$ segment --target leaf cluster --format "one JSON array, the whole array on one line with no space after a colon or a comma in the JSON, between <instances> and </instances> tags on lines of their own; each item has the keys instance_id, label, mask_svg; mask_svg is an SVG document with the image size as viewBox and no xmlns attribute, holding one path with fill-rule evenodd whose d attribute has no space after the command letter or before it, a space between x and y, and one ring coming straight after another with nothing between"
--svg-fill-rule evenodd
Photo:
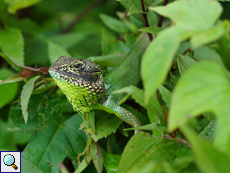
<instances>
[{"instance_id":1,"label":"leaf cluster","mask_svg":"<svg viewBox=\"0 0 230 173\"><path fill-rule=\"evenodd\" d=\"M230 22L225 14L229 9L227 0L193 0L189 1L179 0L116 0L83 1L61 0L54 1L36 0L5 0L0 2L0 56L3 57L0 72L0 106L1 110L0 123L0 150L22 150L22 172L126 172L206 172L221 173L230 171L230 151L229 146L230 136L229 119L230 107L230 35ZM108 112L95 110L85 115L76 114L61 91L56 86L48 72L48 67L61 56L85 58L101 65L106 70L105 80L108 90L115 102L131 112L141 120L143 126L132 128L113 115ZM134 136L132 131L136 129L142 130Z\"/></svg>"}]
</instances>

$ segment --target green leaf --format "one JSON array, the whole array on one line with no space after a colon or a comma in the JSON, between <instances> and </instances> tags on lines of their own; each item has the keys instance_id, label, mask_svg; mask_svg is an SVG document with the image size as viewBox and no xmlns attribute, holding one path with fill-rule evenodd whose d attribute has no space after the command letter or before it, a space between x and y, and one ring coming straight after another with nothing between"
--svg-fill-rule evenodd
<instances>
[{"instance_id":1,"label":"green leaf","mask_svg":"<svg viewBox=\"0 0 230 173\"><path fill-rule=\"evenodd\" d=\"M200 47L196 49L195 50L194 54L194 58L199 61L205 60L209 60L214 61L218 63L224 67L224 65L221 59L221 57L216 51L211 48L207 46L204 46Z\"/></svg>"},{"instance_id":2,"label":"green leaf","mask_svg":"<svg viewBox=\"0 0 230 173\"><path fill-rule=\"evenodd\" d=\"M171 98L171 93L167 88L166 89L163 85L159 87L159 90L165 103L167 104L165 105L169 107Z\"/></svg>"},{"instance_id":3,"label":"green leaf","mask_svg":"<svg viewBox=\"0 0 230 173\"><path fill-rule=\"evenodd\" d=\"M159 103L156 98L152 98L148 104L144 104L144 95L143 90L140 89L134 86L130 86L117 90L114 92L112 93L126 93L132 96L135 101L139 104L144 107L149 111L150 111L159 117L163 117L163 115L161 107Z\"/></svg>"},{"instance_id":4,"label":"green leaf","mask_svg":"<svg viewBox=\"0 0 230 173\"><path fill-rule=\"evenodd\" d=\"M171 28L163 30L156 38L154 41L152 41L146 50L143 56L141 64L141 74L144 86L145 92L145 103L147 103L160 84L162 84L166 78L169 70L170 69L173 57L179 47L179 42L188 37L190 33L185 30L184 30L179 27L171 27Z\"/></svg>"},{"instance_id":5,"label":"green leaf","mask_svg":"<svg viewBox=\"0 0 230 173\"><path fill-rule=\"evenodd\" d=\"M99 15L104 24L109 28L114 31L118 33L125 33L123 32L127 33L128 31L127 27L119 20L115 18L102 14Z\"/></svg>"},{"instance_id":6,"label":"green leaf","mask_svg":"<svg viewBox=\"0 0 230 173\"><path fill-rule=\"evenodd\" d=\"M9 83L13 83L18 82L24 80L24 78L20 76L20 73L16 73L18 74L15 74L9 77L3 81L1 82L0 80L0 85Z\"/></svg>"},{"instance_id":7,"label":"green leaf","mask_svg":"<svg viewBox=\"0 0 230 173\"><path fill-rule=\"evenodd\" d=\"M150 33L154 35L158 35L158 33L162 31L164 28L158 27L143 27L145 28L141 28L137 30L140 31Z\"/></svg>"},{"instance_id":8,"label":"green leaf","mask_svg":"<svg viewBox=\"0 0 230 173\"><path fill-rule=\"evenodd\" d=\"M156 123L151 123L153 124L149 124L137 127L133 128L123 129L126 130L136 130L134 129L143 130L153 130L162 131L166 131L166 127L164 127Z\"/></svg>"},{"instance_id":9,"label":"green leaf","mask_svg":"<svg viewBox=\"0 0 230 173\"><path fill-rule=\"evenodd\" d=\"M126 146L121 158L118 168L117 173L126 172L129 170L136 164L153 148L163 141L163 138L155 137L157 136L152 136L147 133L141 132L139 132L131 138Z\"/></svg>"},{"instance_id":10,"label":"green leaf","mask_svg":"<svg viewBox=\"0 0 230 173\"><path fill-rule=\"evenodd\" d=\"M24 65L24 42L22 34L20 30L13 28L7 28L9 29L5 30L0 29L0 47L2 51L3 52L8 56L14 61L19 64Z\"/></svg>"},{"instance_id":11,"label":"green leaf","mask_svg":"<svg viewBox=\"0 0 230 173\"><path fill-rule=\"evenodd\" d=\"M224 151L227 150L230 133L230 128L226 123L230 121L230 116L228 116L230 109L229 105L230 103L230 83L228 78L225 72L220 65L215 62L209 61L203 61L196 64L192 67L186 71L186 73L182 76L175 89L172 98L171 103L171 107L168 120L168 128L170 132L183 124L188 120L193 117L195 117L205 112L214 112L217 117L217 122L214 143L217 147Z\"/></svg>"},{"instance_id":12,"label":"green leaf","mask_svg":"<svg viewBox=\"0 0 230 173\"><path fill-rule=\"evenodd\" d=\"M162 2L164 1L162 0L148 0L148 3L147 1L148 6L151 5L152 6L156 6Z\"/></svg>"},{"instance_id":13,"label":"green leaf","mask_svg":"<svg viewBox=\"0 0 230 173\"><path fill-rule=\"evenodd\" d=\"M1 85L0 88L0 108L1 108L12 101L15 97L17 93L18 87L18 83L12 83L14 84L9 84ZM8 78L9 79L8 77L14 74L11 70L5 68L1 68L0 71L0 80L2 80L7 79L1 83L0 84L6 83L10 83L9 81L7 82Z\"/></svg>"},{"instance_id":14,"label":"green leaf","mask_svg":"<svg viewBox=\"0 0 230 173\"><path fill-rule=\"evenodd\" d=\"M199 135L201 137L205 139L211 143L213 142L215 127L216 121L214 120L210 122Z\"/></svg>"},{"instance_id":15,"label":"green leaf","mask_svg":"<svg viewBox=\"0 0 230 173\"><path fill-rule=\"evenodd\" d=\"M206 141L201 138L197 137L197 135L191 130L187 127L186 126L182 126L182 131L191 144L196 157L195 157L197 165L200 167L203 172L214 173L228 172L230 169L230 156L216 148Z\"/></svg>"},{"instance_id":16,"label":"green leaf","mask_svg":"<svg viewBox=\"0 0 230 173\"><path fill-rule=\"evenodd\" d=\"M42 0L28 0L30 1L26 0L19 0L21 1L15 0L3 0L7 3L5 4L8 4L8 12L12 14L14 14L18 11L17 10L31 6L41 1Z\"/></svg>"},{"instance_id":17,"label":"green leaf","mask_svg":"<svg viewBox=\"0 0 230 173\"><path fill-rule=\"evenodd\" d=\"M21 159L21 172L29 172L40 173L44 173L39 167L27 159L22 156Z\"/></svg>"},{"instance_id":18,"label":"green leaf","mask_svg":"<svg viewBox=\"0 0 230 173\"><path fill-rule=\"evenodd\" d=\"M134 167L129 170L128 173L152 172L162 172L164 169L164 172L187 172L182 170L187 167L193 160L193 156L191 150L188 148L183 148L172 142L167 142L169 143L162 143L155 147L150 150L141 161L137 163Z\"/></svg>"},{"instance_id":19,"label":"green leaf","mask_svg":"<svg viewBox=\"0 0 230 173\"><path fill-rule=\"evenodd\" d=\"M224 63L225 67L229 70L230 70L230 62L229 58L230 54L230 37L229 33L230 27L229 21L224 21L225 27L225 31L224 35L218 42L218 48L217 48L219 51L221 55L222 60Z\"/></svg>"},{"instance_id":20,"label":"green leaf","mask_svg":"<svg viewBox=\"0 0 230 173\"><path fill-rule=\"evenodd\" d=\"M3 150L16 151L18 150L15 144L20 145L20 144L23 145L27 143L30 139L32 135L32 133L31 132L20 129L14 125L10 119L6 122L5 122L0 119L0 149Z\"/></svg>"},{"instance_id":21,"label":"green leaf","mask_svg":"<svg viewBox=\"0 0 230 173\"><path fill-rule=\"evenodd\" d=\"M210 43L217 40L218 39L222 36L224 35L226 27L224 26L230 22L225 21L225 22L220 23L220 24L213 28L212 28L196 33L192 36L190 41L192 46L194 47L198 47L203 45L206 44Z\"/></svg>"},{"instance_id":22,"label":"green leaf","mask_svg":"<svg viewBox=\"0 0 230 173\"><path fill-rule=\"evenodd\" d=\"M61 46L65 49L68 49L72 47L78 43L79 43L85 39L86 39L86 38L88 34L85 32L81 32L77 31L79 32L70 32L65 34L61 34L50 37L50 40L57 44Z\"/></svg>"},{"instance_id":23,"label":"green leaf","mask_svg":"<svg viewBox=\"0 0 230 173\"><path fill-rule=\"evenodd\" d=\"M119 54L107 54L109 55L98 56L90 57L89 59L93 62L101 65L102 66L114 66L118 65L120 61L121 61L124 56L125 55Z\"/></svg>"},{"instance_id":24,"label":"green leaf","mask_svg":"<svg viewBox=\"0 0 230 173\"><path fill-rule=\"evenodd\" d=\"M127 15L129 16L133 14L138 13L138 14L141 13L141 14L144 13L142 9L141 2L142 1L138 1L134 0L133 2L134 2L130 7L128 11L128 14Z\"/></svg>"},{"instance_id":25,"label":"green leaf","mask_svg":"<svg viewBox=\"0 0 230 173\"><path fill-rule=\"evenodd\" d=\"M103 170L104 161L103 152L101 148L98 143L96 143L94 142L91 146L90 151L92 159L94 163L94 167L95 166L98 173L101 173Z\"/></svg>"},{"instance_id":26,"label":"green leaf","mask_svg":"<svg viewBox=\"0 0 230 173\"><path fill-rule=\"evenodd\" d=\"M29 117L27 125L22 126L26 128L28 125L30 129L34 129L34 133L33 137L30 142L27 146L22 153L23 157L42 169L43 172L58 172L59 168L59 163L63 161L65 157L69 157L75 166L77 161L77 156L82 153L86 145L86 141L88 140L88 136L82 131L78 130L80 125L83 121L80 115L77 114L66 120L62 122L60 102L62 101L53 94L49 94L49 96L47 91L45 94L33 95L30 100L29 109ZM20 109L16 107L16 111L11 112L11 116L14 122L19 123L16 125L23 123L20 118ZM19 113L15 115L15 113Z\"/></svg>"},{"instance_id":27,"label":"green leaf","mask_svg":"<svg viewBox=\"0 0 230 173\"><path fill-rule=\"evenodd\" d=\"M162 15L171 19L174 23L183 25L184 26L188 27L192 30L202 29L206 29L211 28L216 21L219 17L222 11L222 9L221 5L217 1L203 0L202 1L198 0L187 1L179 0L181 1L176 1L171 3L166 6L158 7L149 7L149 9L154 11ZM202 12L202 15L201 13L197 13L197 11Z\"/></svg>"},{"instance_id":28,"label":"green leaf","mask_svg":"<svg viewBox=\"0 0 230 173\"><path fill-rule=\"evenodd\" d=\"M120 155L116 155L108 153L104 151L103 150L104 160L104 164L107 172L110 173L115 173L117 172L117 168L121 157Z\"/></svg>"},{"instance_id":29,"label":"green leaf","mask_svg":"<svg viewBox=\"0 0 230 173\"><path fill-rule=\"evenodd\" d=\"M30 34L38 34L42 33L41 27L36 23L32 20L28 18L23 18L19 20L15 19L13 19L9 21L11 26L17 28L21 30L21 32L27 33Z\"/></svg>"},{"instance_id":30,"label":"green leaf","mask_svg":"<svg viewBox=\"0 0 230 173\"><path fill-rule=\"evenodd\" d=\"M36 80L41 76L36 76L34 77L28 81L27 82L23 87L20 98L21 98L22 113L24 118L25 123L27 123L28 115L28 106L29 100L34 89L34 87Z\"/></svg>"},{"instance_id":31,"label":"green leaf","mask_svg":"<svg viewBox=\"0 0 230 173\"><path fill-rule=\"evenodd\" d=\"M177 54L177 62L179 70L179 71L181 75L184 74L184 73L188 68L197 63L198 62L191 58L191 57L179 54Z\"/></svg>"},{"instance_id":32,"label":"green leaf","mask_svg":"<svg viewBox=\"0 0 230 173\"><path fill-rule=\"evenodd\" d=\"M135 43L128 53L122 60L119 64L118 66L114 67L113 71L107 75L106 75L104 79L104 83L108 85L108 93L110 94L114 91L127 86L132 85L136 85L139 83L140 79L140 60L143 54L143 53L149 42L149 40L147 36L147 34L141 34L137 39ZM115 94L117 95L112 95L114 102L119 104L120 101L124 98L126 94ZM123 79L123 81L118 83L117 81L120 81L120 79Z\"/></svg>"},{"instance_id":33,"label":"green leaf","mask_svg":"<svg viewBox=\"0 0 230 173\"><path fill-rule=\"evenodd\" d=\"M121 120L114 115L106 113L106 112L101 111L97 111L95 117L96 133L95 133L92 131L90 131L91 135L91 138L96 142L100 139L104 137L106 137L112 133L115 133L116 131L119 127L122 122Z\"/></svg>"},{"instance_id":34,"label":"green leaf","mask_svg":"<svg viewBox=\"0 0 230 173\"><path fill-rule=\"evenodd\" d=\"M53 64L58 58L62 56L66 56L71 57L71 55L61 46L51 41L47 40L48 48L48 52L50 63Z\"/></svg>"}]
</instances>

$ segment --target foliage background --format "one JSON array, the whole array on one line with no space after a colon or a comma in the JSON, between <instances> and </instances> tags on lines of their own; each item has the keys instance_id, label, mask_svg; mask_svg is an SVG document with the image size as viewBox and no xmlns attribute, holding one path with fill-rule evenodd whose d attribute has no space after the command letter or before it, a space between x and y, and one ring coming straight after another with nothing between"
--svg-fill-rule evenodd
<instances>
[{"instance_id":1,"label":"foliage background","mask_svg":"<svg viewBox=\"0 0 230 173\"><path fill-rule=\"evenodd\" d=\"M120 131L104 138L100 137L98 142L91 144L89 162L92 158L95 163L88 166L83 160L79 167L77 163L77 157L88 144L89 138L82 130L78 130L82 121L82 117L74 113L71 106L59 90L50 93L48 89L52 89L54 84L47 78L37 91L30 99L28 107L29 109L28 124L25 124L21 110L24 106L24 114L26 114L28 100L24 105L20 105L20 99L22 90L29 92L37 79L35 75L24 71L22 82L0 85L0 150L18 150L23 151L22 167L24 172L31 169L35 172L61 172L85 169L84 172L114 172L119 164L118 172L147 171L159 171L172 172L195 171L222 172L229 169L230 155L222 153L213 143L215 126L216 121L212 112L196 118L190 118L189 123L192 128L210 143L201 140L186 127L179 128L184 133L163 133L169 135L163 139L161 133L167 126L167 120L161 120L161 126L151 126L148 133L142 132L132 138L132 132L123 132L124 124L120 126L121 122L117 122L117 127L111 127L111 131L119 127ZM138 20L133 16L141 14L139 1L126 1L135 4L132 12L135 14L127 17L127 12L120 2L112 0L89 1L59 0L53 1L37 0L25 1L5 0L0 2L0 48L3 53L19 64L32 67L48 67L59 57L63 55L88 59L94 59L98 56L109 54L116 62L107 59L102 61L116 63L128 53L141 32L136 30L145 27L144 21ZM177 53L177 58L188 64L187 66L175 61L175 73L169 74L166 79L159 75L168 91L163 87L159 87L158 97L162 97L161 102L164 115L168 113L171 98L171 94L181 73L194 64L193 57L193 51L181 56L189 46L189 42L183 41ZM158 115L150 116L151 108L145 105L144 101L134 94L140 92L134 88L129 88L120 92L126 92L133 96L134 100L129 99L124 107L138 114L144 124L156 123ZM201 49L195 51L197 61L207 56L207 59L216 61L216 57L220 57L220 65L224 56L215 48L210 49L210 45L223 38L219 37L204 47L200 44ZM11 67L1 53L0 66L0 79L3 80L20 71ZM157 27L160 12L148 10L148 21L150 26ZM221 2L223 10L219 20L230 19L230 2ZM181 139L189 141L196 156L192 152L185 144L178 144L174 135ZM167 15L161 14L165 16L163 24L163 28L172 27ZM104 112L97 113L101 116L96 116L96 122L108 115ZM211 64L214 72L218 73L221 69L215 64ZM223 78L220 71L220 77L208 78L212 81L218 81ZM183 78L192 84L190 78L193 72ZM150 2L162 5L164 1L156 0ZM206 67L206 64L201 64L196 71ZM134 153L132 149L133 145L139 147ZM224 45L229 44L229 40L223 40ZM229 135L225 129L220 133ZM152 137L145 134L153 134L158 137ZM158 34L158 29L150 32ZM224 65L229 70L227 60ZM229 77L223 77L225 81L229 81ZM214 168L209 165L215 162ZM63 159L65 164L59 164ZM174 81L171 86L172 75ZM143 88L141 82L138 87ZM148 147L142 145L146 144L148 140ZM70 24L76 20L75 25ZM108 71L113 67L107 67ZM142 79L145 87L145 79ZM222 82L218 85L224 86ZM26 96L29 100L30 94ZM169 4L175 1L170 0ZM120 159L123 153L123 160ZM29 79L34 80L29 83ZM229 101L224 101L228 105ZM173 143L171 138L175 138ZM196 155L199 150L200 155ZM106 169L102 168L104 164Z\"/></svg>"}]
</instances>

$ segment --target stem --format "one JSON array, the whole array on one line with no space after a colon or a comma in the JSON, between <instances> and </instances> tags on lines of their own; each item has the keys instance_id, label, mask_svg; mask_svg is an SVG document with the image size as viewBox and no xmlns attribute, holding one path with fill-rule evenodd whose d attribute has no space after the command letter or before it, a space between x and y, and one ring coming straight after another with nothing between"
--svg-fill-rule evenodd
<instances>
[{"instance_id":1,"label":"stem","mask_svg":"<svg viewBox=\"0 0 230 173\"><path fill-rule=\"evenodd\" d=\"M166 135L164 135L163 138L174 140L176 140L188 146L188 147L192 147L191 146L187 141L180 138L174 138L170 136Z\"/></svg>"},{"instance_id":2,"label":"stem","mask_svg":"<svg viewBox=\"0 0 230 173\"><path fill-rule=\"evenodd\" d=\"M157 27L162 27L163 20L163 16L161 15L160 14L159 19ZM164 0L163 6L167 5L169 0Z\"/></svg>"},{"instance_id":3,"label":"stem","mask_svg":"<svg viewBox=\"0 0 230 173\"><path fill-rule=\"evenodd\" d=\"M89 13L98 6L106 1L107 0L101 0L97 1L93 3L90 5L80 13L79 13L77 17L76 15L76 19L75 17L71 23L70 21L70 24L62 31L60 32L63 33L68 33L77 23Z\"/></svg>"},{"instance_id":4,"label":"stem","mask_svg":"<svg viewBox=\"0 0 230 173\"><path fill-rule=\"evenodd\" d=\"M143 0L141 0L142 8L142 9L144 13L142 13L142 14L144 21L144 25L145 27L149 27L149 24L147 18L147 13L146 15L147 10L145 10L145 8ZM153 37L151 33L147 33L150 41L154 40L153 39Z\"/></svg>"}]
</instances>

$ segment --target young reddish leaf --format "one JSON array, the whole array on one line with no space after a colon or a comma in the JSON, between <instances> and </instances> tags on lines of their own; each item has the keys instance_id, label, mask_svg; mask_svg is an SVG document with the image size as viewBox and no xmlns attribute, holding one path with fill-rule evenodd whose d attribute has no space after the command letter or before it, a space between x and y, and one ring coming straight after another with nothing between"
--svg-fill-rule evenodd
<instances>
[{"instance_id":1,"label":"young reddish leaf","mask_svg":"<svg viewBox=\"0 0 230 173\"><path fill-rule=\"evenodd\" d=\"M22 113L24 118L25 123L27 123L28 115L28 105L30 97L34 89L34 85L36 81L40 76L35 76L35 77L29 80L23 87L23 88L20 98L21 96L21 104L22 108L20 109L22 109Z\"/></svg>"},{"instance_id":2,"label":"young reddish leaf","mask_svg":"<svg viewBox=\"0 0 230 173\"><path fill-rule=\"evenodd\" d=\"M34 72L28 69L25 69L23 70L19 73L21 77L26 78L30 77Z\"/></svg>"}]
</instances>

